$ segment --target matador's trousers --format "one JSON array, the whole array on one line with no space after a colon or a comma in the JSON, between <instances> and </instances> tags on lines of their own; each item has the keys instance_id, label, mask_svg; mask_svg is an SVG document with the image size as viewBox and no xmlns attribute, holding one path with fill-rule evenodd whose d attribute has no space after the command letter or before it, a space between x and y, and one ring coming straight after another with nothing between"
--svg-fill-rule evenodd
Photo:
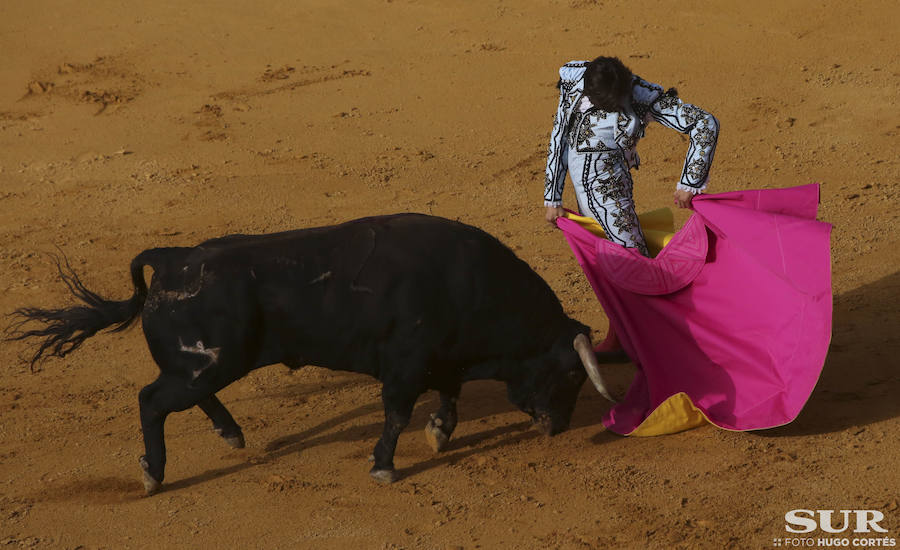
<instances>
[{"instance_id":1,"label":"matador's trousers","mask_svg":"<svg viewBox=\"0 0 900 550\"><path fill-rule=\"evenodd\" d=\"M637 248L645 257L650 255L635 210L633 198L633 182L630 172L620 151L588 153L578 153L570 150L568 157L569 174L574 184L578 205L582 215L592 217L603 227L608 239L626 247Z\"/></svg>"}]
</instances>

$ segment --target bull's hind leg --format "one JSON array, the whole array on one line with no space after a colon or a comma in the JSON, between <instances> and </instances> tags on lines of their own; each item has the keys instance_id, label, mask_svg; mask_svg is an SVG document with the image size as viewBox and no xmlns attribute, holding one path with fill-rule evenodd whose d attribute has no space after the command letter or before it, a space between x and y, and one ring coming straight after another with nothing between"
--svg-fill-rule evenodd
<instances>
[{"instance_id":1,"label":"bull's hind leg","mask_svg":"<svg viewBox=\"0 0 900 550\"><path fill-rule=\"evenodd\" d=\"M430 419L425 428L425 436L428 443L435 452L440 452L445 449L456 426L458 421L457 410L457 403L460 389L456 388L454 392L440 392L441 405L438 411L432 414Z\"/></svg>"},{"instance_id":2,"label":"bull's hind leg","mask_svg":"<svg viewBox=\"0 0 900 550\"><path fill-rule=\"evenodd\" d=\"M159 394L165 394L168 384L161 376L154 382L144 387L139 394L139 401L141 425L145 447L145 454L140 457L140 465L143 471L143 481L147 494L152 495L158 491L163 480L166 458L166 451L164 437L164 426L165 420L170 411L164 409L157 404Z\"/></svg>"},{"instance_id":3,"label":"bull's hind leg","mask_svg":"<svg viewBox=\"0 0 900 550\"><path fill-rule=\"evenodd\" d=\"M227 409L215 395L213 395L197 404L213 423L214 430L224 439L229 446L238 449L245 447L245 440L241 429Z\"/></svg>"},{"instance_id":4,"label":"bull's hind leg","mask_svg":"<svg viewBox=\"0 0 900 550\"><path fill-rule=\"evenodd\" d=\"M206 385L191 386L181 377L161 375L157 380L142 389L139 394L140 413L145 449L145 454L139 459L143 472L143 481L147 494L152 495L159 490L163 481L166 461L166 450L164 436L164 426L166 418L173 412L183 411L208 400L221 387L210 387Z\"/></svg>"}]
</instances>

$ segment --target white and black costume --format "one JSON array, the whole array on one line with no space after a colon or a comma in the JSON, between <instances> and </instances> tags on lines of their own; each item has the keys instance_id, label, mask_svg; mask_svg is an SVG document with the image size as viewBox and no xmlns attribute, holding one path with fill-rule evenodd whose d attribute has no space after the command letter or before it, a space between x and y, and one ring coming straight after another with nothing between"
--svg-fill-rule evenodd
<instances>
[{"instance_id":1,"label":"white and black costume","mask_svg":"<svg viewBox=\"0 0 900 550\"><path fill-rule=\"evenodd\" d=\"M673 91L665 92L661 86L634 76L631 102L620 112L607 112L593 106L583 92L584 74L588 61L572 61L560 68L560 99L550 140L545 185L545 206L560 206L567 170L574 184L578 205L582 214L596 219L603 227L609 239L624 246L637 248L645 255L649 255L634 208L630 169L639 167L639 158L635 149L637 142L644 134L645 126L652 120L690 136L690 144L678 189L699 193L705 189L717 141L719 124L715 117L694 105L683 103Z\"/></svg>"}]
</instances>

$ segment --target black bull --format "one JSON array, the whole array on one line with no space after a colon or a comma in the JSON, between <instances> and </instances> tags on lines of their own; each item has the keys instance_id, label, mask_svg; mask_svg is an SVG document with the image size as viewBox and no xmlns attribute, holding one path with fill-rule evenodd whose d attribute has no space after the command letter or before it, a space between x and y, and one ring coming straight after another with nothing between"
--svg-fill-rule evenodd
<instances>
[{"instance_id":1,"label":"black bull","mask_svg":"<svg viewBox=\"0 0 900 550\"><path fill-rule=\"evenodd\" d=\"M165 464L164 422L169 413L199 406L230 445L241 448L245 443L240 427L214 394L259 366L282 363L293 369L309 364L369 374L381 381L385 418L383 434L375 446L372 476L381 481L395 481L393 457L400 432L406 427L418 396L430 389L440 392L441 406L425 430L430 444L438 452L447 444L457 422L456 403L463 381L477 379L505 380L510 401L529 415L549 435L567 429L586 370L604 395L597 368L597 358L589 346L589 328L568 317L547 283L497 239L476 228L437 217L407 214L361 219L339 225L263 235L236 235L210 240L192 248L159 248L143 251L130 263L134 292L128 301L109 301L86 289L71 268L59 266L62 279L83 305L60 309L21 308L11 339L41 338L31 365L46 355L64 356L101 329L123 330L140 315L150 351L161 372L158 378L139 392L140 417L146 451L140 461L148 494L158 491L163 480ZM144 279L144 266L154 269L149 290ZM44 323L40 328L24 330L29 321Z\"/></svg>"}]
</instances>

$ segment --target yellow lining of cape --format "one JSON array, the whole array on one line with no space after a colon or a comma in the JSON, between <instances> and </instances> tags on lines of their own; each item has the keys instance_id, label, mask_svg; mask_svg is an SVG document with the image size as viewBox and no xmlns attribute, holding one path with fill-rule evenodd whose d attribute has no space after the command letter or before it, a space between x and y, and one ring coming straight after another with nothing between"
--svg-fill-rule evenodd
<instances>
[{"instance_id":1,"label":"yellow lining of cape","mask_svg":"<svg viewBox=\"0 0 900 550\"><path fill-rule=\"evenodd\" d=\"M694 428L709 422L708 418L696 407L686 393L680 392L671 396L662 403L634 430L628 436L644 437L671 434Z\"/></svg>"},{"instance_id":2,"label":"yellow lining of cape","mask_svg":"<svg viewBox=\"0 0 900 550\"><path fill-rule=\"evenodd\" d=\"M638 217L651 256L655 257L674 236L674 214L670 208L662 208L641 214ZM593 218L567 213L566 217L576 222L590 232L602 238L607 238L601 225Z\"/></svg>"}]
</instances>

